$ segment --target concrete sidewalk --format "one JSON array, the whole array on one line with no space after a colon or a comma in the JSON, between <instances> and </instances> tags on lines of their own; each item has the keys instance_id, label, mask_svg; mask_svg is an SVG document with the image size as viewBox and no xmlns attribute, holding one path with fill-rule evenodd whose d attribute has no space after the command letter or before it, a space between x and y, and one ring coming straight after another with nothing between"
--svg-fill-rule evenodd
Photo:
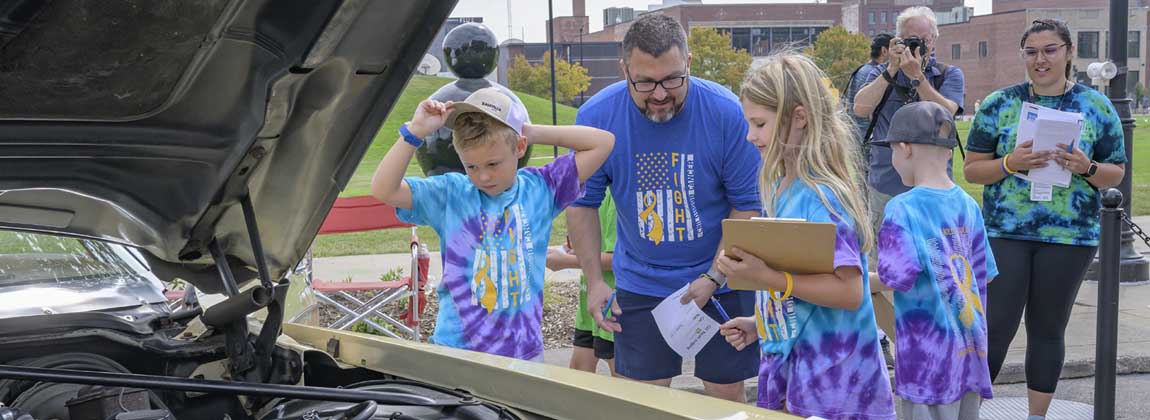
<instances>
[{"instance_id":1,"label":"concrete sidewalk","mask_svg":"<svg viewBox=\"0 0 1150 420\"><path fill-rule=\"evenodd\" d=\"M1150 285L1122 285L1120 292L1118 370L1120 374L1137 373L1150 373ZM1078 294L1066 335L1066 362L1062 374L1062 378L1074 378L1094 375L1096 328L1097 283L1085 281ZM322 258L315 259L316 278L328 280L374 281L391 268L411 264L407 254L392 254ZM1020 328L1012 344L997 384L1025 382L1024 369L1026 338L1024 328ZM689 361L684 364L684 375L674 379L673 387L701 391L701 383L691 375L693 364ZM571 348L547 350L544 358L547 363L566 366L570 357ZM548 281L572 281L578 279L578 272L573 270L550 274ZM435 282L441 277L440 253L433 253L430 274ZM1150 229L1150 216L1135 217L1135 222ZM1150 247L1136 239L1137 250L1144 254L1150 254ZM748 384L748 395L755 396L756 383L753 379ZM601 364L600 372L606 373L606 366Z\"/></svg>"}]
</instances>

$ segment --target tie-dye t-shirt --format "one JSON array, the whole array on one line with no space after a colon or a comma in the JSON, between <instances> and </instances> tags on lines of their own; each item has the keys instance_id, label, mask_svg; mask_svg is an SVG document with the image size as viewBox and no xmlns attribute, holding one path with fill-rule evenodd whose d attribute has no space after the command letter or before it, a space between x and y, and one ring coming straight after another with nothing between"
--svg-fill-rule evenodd
<instances>
[{"instance_id":1,"label":"tie-dye t-shirt","mask_svg":"<svg viewBox=\"0 0 1150 420\"><path fill-rule=\"evenodd\" d=\"M777 198L777 218L801 218L813 222L828 222L837 224L834 267L858 267L862 273L862 302L857 310L851 311L819 306L792 296L780 302L776 301L782 291L775 291L775 299L767 292L757 292L755 315L763 356L760 368L758 406L779 411L785 407L791 413L803 416L819 416L830 420L849 419L895 419L895 412L887 369L881 354L876 324L869 289L866 258L860 258L860 241L856 234L854 223L830 188L820 185L820 190L835 211L833 215L813 188L800 181L796 181Z\"/></svg>"},{"instance_id":2,"label":"tie-dye t-shirt","mask_svg":"<svg viewBox=\"0 0 1150 420\"><path fill-rule=\"evenodd\" d=\"M412 191L413 209L397 209L398 219L410 223L431 226L440 237L443 254L443 279L437 291L439 306L435 332L429 340L435 344L530 360L543 352L541 324L546 253L553 219L582 193L573 155L566 155L545 166L519 169L514 187L497 196L489 196L477 189L464 174L453 173L426 178L409 177L405 179Z\"/></svg>"},{"instance_id":3,"label":"tie-dye t-shirt","mask_svg":"<svg viewBox=\"0 0 1150 420\"><path fill-rule=\"evenodd\" d=\"M918 404L941 405L959 401L967 393L976 393L987 399L992 398L992 387L987 358L987 331L985 314L987 282L998 274L977 203L959 187L946 190L918 187L889 200L878 236L878 274L881 281L893 289L897 336L896 391L901 398Z\"/></svg>"},{"instance_id":4,"label":"tie-dye t-shirt","mask_svg":"<svg viewBox=\"0 0 1150 420\"><path fill-rule=\"evenodd\" d=\"M1098 246L1100 233L1100 199L1096 190L1083 177L1074 175L1069 188L1053 187L1053 201L1040 202L1030 201L1030 183L1013 176L984 188L982 205L987 231L991 237L1083 246ZM1035 104L1068 112L1083 113L1085 122L1077 147L1088 157L1098 162L1119 164L1126 162L1123 130L1115 109L1104 94L1077 83L1068 94L1050 97L1042 96L1030 100ZM990 93L982 103L975 116L968 139L967 150L980 153L993 153L997 159L1012 151L1019 142L1015 132L1018 124L1021 104L1030 97L1028 84L1024 83Z\"/></svg>"}]
</instances>

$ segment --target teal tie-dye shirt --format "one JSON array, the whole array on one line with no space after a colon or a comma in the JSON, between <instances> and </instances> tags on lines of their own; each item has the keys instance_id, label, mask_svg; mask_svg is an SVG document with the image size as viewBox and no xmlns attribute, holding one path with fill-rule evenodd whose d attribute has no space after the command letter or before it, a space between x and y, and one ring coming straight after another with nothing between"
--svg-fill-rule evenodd
<instances>
[{"instance_id":1,"label":"teal tie-dye shirt","mask_svg":"<svg viewBox=\"0 0 1150 420\"><path fill-rule=\"evenodd\" d=\"M756 291L756 325L761 342L762 361L760 365L758 406L774 410L784 409L799 416L817 416L830 420L895 420L895 411L887 369L882 357L867 275L867 260L861 256L861 246L853 220L832 190L825 186L815 188L800 181L796 181L779 194L775 207L777 217L803 219L808 221L833 223L837 226L834 259L834 267L857 267L862 274L862 300L858 308L852 311L816 305L793 296L780 300L782 292ZM825 205L820 193L830 205Z\"/></svg>"},{"instance_id":2,"label":"teal tie-dye shirt","mask_svg":"<svg viewBox=\"0 0 1150 420\"><path fill-rule=\"evenodd\" d=\"M1099 219L1100 202L1097 190L1082 177L1075 174L1068 188L1054 187L1052 202L1036 202L1030 200L1030 183L1012 175L999 182L985 187L983 194L983 212L987 230L990 237L1082 246L1098 246L1100 231ZM1064 96L1039 96L1032 100L1035 104L1064 111L1083 113L1085 121L1078 147L1092 160L1102 163L1122 164L1127 161L1121 124L1116 111L1107 97L1091 88L1077 84ZM976 113L967 143L967 150L979 153L993 153L995 158L1000 158L1013 150L1017 142L1016 131L1022 102L1030 96L1027 82L993 92L987 96Z\"/></svg>"}]
</instances>

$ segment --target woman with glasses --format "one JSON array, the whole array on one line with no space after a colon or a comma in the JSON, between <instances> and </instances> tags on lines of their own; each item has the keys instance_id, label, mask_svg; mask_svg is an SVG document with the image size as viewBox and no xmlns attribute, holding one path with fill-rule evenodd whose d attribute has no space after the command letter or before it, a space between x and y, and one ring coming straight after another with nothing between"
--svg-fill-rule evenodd
<instances>
[{"instance_id":1,"label":"woman with glasses","mask_svg":"<svg viewBox=\"0 0 1150 420\"><path fill-rule=\"evenodd\" d=\"M1064 333L1077 292L1099 243L1099 189L1117 186L1123 177L1126 159L1122 128L1115 109L1106 97L1090 87L1076 84L1070 77L1074 47L1069 29L1063 21L1044 19L1036 21L1022 34L1020 55L1027 71L1028 81L990 93L979 105L968 139L964 174L968 181L985 185L982 204L986 228L1001 275L987 286L988 306L989 363L992 379L998 374L1024 313L1027 336L1026 373L1031 420L1044 418L1057 384L1064 358ZM1083 115L1084 123L1077 145L1060 145L1058 151L1035 151L1033 138L1016 138L1021 105L1025 102ZM1018 174L1050 165L1058 165L1073 173L1069 188L1054 186L1048 199Z\"/></svg>"}]
</instances>

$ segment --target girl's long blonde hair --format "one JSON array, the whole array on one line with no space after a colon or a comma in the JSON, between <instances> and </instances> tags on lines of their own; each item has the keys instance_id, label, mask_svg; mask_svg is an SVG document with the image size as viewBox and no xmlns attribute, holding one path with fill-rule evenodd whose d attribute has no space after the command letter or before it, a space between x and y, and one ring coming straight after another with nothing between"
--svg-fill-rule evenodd
<instances>
[{"instance_id":1,"label":"girl's long blonde hair","mask_svg":"<svg viewBox=\"0 0 1150 420\"><path fill-rule=\"evenodd\" d=\"M763 153L763 165L760 175L760 189L762 204L771 218L776 216L780 182L786 174L784 154L792 155L798 179L812 188L832 214L841 218L818 186L825 185L834 193L854 223L863 253L868 252L876 241L863 192L865 188L861 167L862 158L853 123L837 103L836 97L824 81L826 76L811 59L792 51L784 51L772 55L761 65L749 71L740 88L740 99L763 106L777 112L773 136ZM803 141L797 145L784 145L783 141L789 130L792 113L800 104L806 109L807 121Z\"/></svg>"}]
</instances>

